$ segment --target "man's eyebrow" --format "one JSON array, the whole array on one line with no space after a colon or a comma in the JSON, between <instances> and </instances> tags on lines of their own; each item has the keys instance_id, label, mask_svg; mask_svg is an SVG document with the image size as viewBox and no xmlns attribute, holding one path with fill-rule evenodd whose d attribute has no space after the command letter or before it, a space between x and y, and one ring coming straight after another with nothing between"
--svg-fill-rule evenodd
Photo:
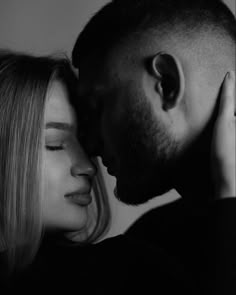
<instances>
[{"instance_id":1,"label":"man's eyebrow","mask_svg":"<svg viewBox=\"0 0 236 295\"><path fill-rule=\"evenodd\" d=\"M76 131L76 127L72 124L60 122L50 122L46 123L46 129L57 129L65 131L74 132Z\"/></svg>"}]
</instances>

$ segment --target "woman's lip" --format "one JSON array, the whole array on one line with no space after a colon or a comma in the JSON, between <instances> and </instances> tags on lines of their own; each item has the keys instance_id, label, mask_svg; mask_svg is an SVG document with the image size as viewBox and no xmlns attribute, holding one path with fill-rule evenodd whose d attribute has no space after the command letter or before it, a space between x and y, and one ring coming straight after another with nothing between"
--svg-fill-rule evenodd
<instances>
[{"instance_id":1,"label":"woman's lip","mask_svg":"<svg viewBox=\"0 0 236 295\"><path fill-rule=\"evenodd\" d=\"M92 201L92 197L88 192L88 194L72 193L74 194L69 194L65 195L66 199L67 199L71 202L72 202L81 206L88 206Z\"/></svg>"}]
</instances>

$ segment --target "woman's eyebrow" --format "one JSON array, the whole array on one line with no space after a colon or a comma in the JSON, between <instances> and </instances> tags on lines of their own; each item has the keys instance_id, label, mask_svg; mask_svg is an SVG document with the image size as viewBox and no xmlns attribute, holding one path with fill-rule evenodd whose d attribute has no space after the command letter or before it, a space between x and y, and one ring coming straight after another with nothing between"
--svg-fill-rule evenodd
<instances>
[{"instance_id":1,"label":"woman's eyebrow","mask_svg":"<svg viewBox=\"0 0 236 295\"><path fill-rule=\"evenodd\" d=\"M76 131L76 127L72 124L61 122L48 122L47 124L46 122L46 127L44 128L49 129L57 129L65 131L74 132Z\"/></svg>"}]
</instances>

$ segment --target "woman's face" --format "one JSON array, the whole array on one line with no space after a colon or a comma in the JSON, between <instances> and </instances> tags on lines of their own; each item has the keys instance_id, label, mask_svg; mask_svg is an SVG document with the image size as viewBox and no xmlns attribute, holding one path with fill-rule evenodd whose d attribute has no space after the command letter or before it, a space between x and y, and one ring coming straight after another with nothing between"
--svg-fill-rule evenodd
<instances>
[{"instance_id":1,"label":"woman's face","mask_svg":"<svg viewBox=\"0 0 236 295\"><path fill-rule=\"evenodd\" d=\"M46 105L45 116L45 140L43 154L43 222L46 229L57 230L61 230L65 232L69 232L83 230L88 218L88 206L92 200L90 195L92 178L95 173L94 167L87 157L77 140L76 135L76 130L77 126L74 111L70 104L67 89L60 81L54 81L51 87Z\"/></svg>"}]
</instances>

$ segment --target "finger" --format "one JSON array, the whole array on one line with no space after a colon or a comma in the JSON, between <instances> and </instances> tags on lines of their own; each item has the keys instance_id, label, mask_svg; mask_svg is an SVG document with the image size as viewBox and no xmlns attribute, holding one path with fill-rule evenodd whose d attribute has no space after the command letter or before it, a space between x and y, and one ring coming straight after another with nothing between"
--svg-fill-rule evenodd
<instances>
[{"instance_id":1,"label":"finger","mask_svg":"<svg viewBox=\"0 0 236 295\"><path fill-rule=\"evenodd\" d=\"M228 118L234 116L235 112L235 101L236 97L235 92L235 73L232 71L231 71L227 73L224 79L221 95L220 99L219 114L220 115L228 117Z\"/></svg>"}]
</instances>

